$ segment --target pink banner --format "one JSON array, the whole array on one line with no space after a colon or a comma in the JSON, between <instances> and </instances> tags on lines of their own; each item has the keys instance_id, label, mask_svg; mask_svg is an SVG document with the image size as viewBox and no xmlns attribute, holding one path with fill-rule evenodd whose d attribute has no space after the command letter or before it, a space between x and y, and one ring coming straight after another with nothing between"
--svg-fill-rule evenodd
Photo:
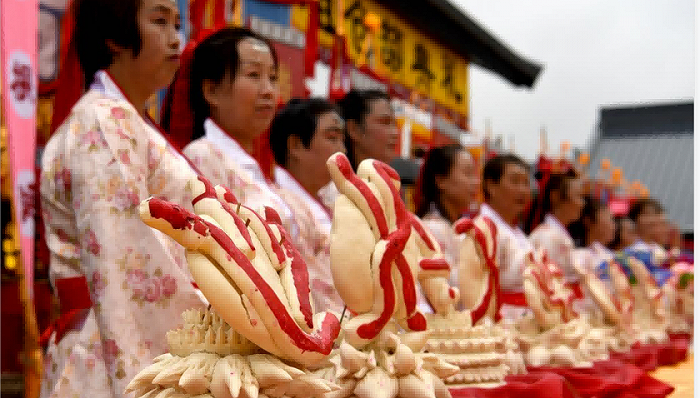
<instances>
[{"instance_id":1,"label":"pink banner","mask_svg":"<svg viewBox=\"0 0 700 398\"><path fill-rule=\"evenodd\" d=\"M33 298L34 258L34 242L35 236L34 219L35 195L36 121L36 111L38 80L37 75L38 0L1 0L0 5L0 59L2 63L0 67L3 74L2 85L3 107L8 135L8 144L12 182L14 186L14 203L15 219L18 225L22 263L29 294Z\"/></svg>"}]
</instances>

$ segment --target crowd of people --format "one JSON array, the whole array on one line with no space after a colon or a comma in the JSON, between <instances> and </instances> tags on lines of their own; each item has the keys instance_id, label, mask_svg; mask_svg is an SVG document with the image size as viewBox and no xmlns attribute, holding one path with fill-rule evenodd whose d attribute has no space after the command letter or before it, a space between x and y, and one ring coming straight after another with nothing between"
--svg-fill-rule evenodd
<instances>
[{"instance_id":1,"label":"crowd of people","mask_svg":"<svg viewBox=\"0 0 700 398\"><path fill-rule=\"evenodd\" d=\"M325 163L331 154L345 151L354 169L366 158L388 162L394 157L399 135L388 95L378 90L352 90L335 105L323 99L293 99L278 110L278 60L274 49L264 38L244 28L227 27L214 32L192 46L181 68L178 5L169 0L74 1L75 31L72 37L88 88L46 146L41 163L40 195L50 257L50 279L62 305L61 317L45 337L46 348L42 396L81 396L85 390L95 397L122 397L126 384L156 356L167 351L164 335L179 324L181 311L207 306L189 274L183 248L139 220L138 203L153 195L192 209L185 184L199 175L231 189L243 204L274 207L308 266L315 308L340 313L344 305L334 288L329 265L329 246L335 190ZM522 272L527 252L542 247L562 268L572 288L579 283L573 264L585 257L586 266L595 267L620 251L653 253L649 263L662 279L665 262L677 255L677 245L668 251L668 225L662 208L653 198L637 201L627 217L614 219L605 204L585 195L582 178L574 169L542 176L543 190L533 203L530 166L514 154L501 154L487 160L481 169L469 152L457 144L429 149L416 184L416 213L441 244L449 264L459 264L459 238L451 227L483 195L479 214L489 216L498 228L498 258L505 313L516 315L526 310L522 290ZM146 113L146 99L170 84L187 88L170 92L163 107L172 111L162 130ZM267 130L276 166L270 180L254 155L254 141ZM180 152L168 139L186 125L190 143ZM453 267L449 283L460 286L459 267Z\"/></svg>"}]
</instances>

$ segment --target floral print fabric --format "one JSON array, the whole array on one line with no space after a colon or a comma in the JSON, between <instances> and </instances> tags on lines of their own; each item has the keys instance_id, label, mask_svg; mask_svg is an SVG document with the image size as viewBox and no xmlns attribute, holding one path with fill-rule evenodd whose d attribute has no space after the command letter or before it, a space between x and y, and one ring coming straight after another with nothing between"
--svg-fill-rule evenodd
<instances>
[{"instance_id":1,"label":"floral print fabric","mask_svg":"<svg viewBox=\"0 0 700 398\"><path fill-rule=\"evenodd\" d=\"M54 286L57 279L85 276L93 306L82 315L72 330L58 343L52 335L44 359L44 374L41 391L41 397L121 397L128 382L157 356L167 351L165 332L180 326L182 310L204 306L191 282L182 247L168 237L144 224L138 214L139 202L151 196L158 196L190 208L184 184L195 175L184 159L169 146L163 137L144 120L128 101L109 97L99 90L93 89L84 95L48 143L42 157L40 188L47 242L50 252L50 278Z\"/></svg>"},{"instance_id":2,"label":"floral print fabric","mask_svg":"<svg viewBox=\"0 0 700 398\"><path fill-rule=\"evenodd\" d=\"M275 185L271 185L272 189L284 203L279 203L279 199L266 193L254 180L235 160L225 154L205 137L192 142L185 148L184 153L204 176L215 184L225 185L234 192L240 202L254 209L266 206L276 209L282 218L283 226L289 233L295 246L307 263L311 285L312 295L316 311L334 310L340 313L343 308L342 301L335 291L330 271L329 237L322 233L307 205L296 195L290 191L281 189ZM279 210L286 205L291 211L293 217L284 217L284 213Z\"/></svg>"}]
</instances>

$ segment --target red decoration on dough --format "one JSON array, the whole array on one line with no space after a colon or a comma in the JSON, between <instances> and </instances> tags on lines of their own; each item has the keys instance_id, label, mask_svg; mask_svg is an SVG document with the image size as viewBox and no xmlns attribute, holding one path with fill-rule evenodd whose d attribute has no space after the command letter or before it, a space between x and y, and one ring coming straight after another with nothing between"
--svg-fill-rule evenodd
<instances>
[{"instance_id":1,"label":"red decoration on dough","mask_svg":"<svg viewBox=\"0 0 700 398\"><path fill-rule=\"evenodd\" d=\"M233 262L243 270L253 283L274 315L281 328L290 338L295 345L303 350L317 352L327 355L331 352L334 340L338 336L340 329L340 324L337 318L331 314L326 315L319 330L311 335L305 333L296 323L283 303L272 288L247 258L235 245L228 235L221 229L198 216L176 205L171 204L157 198L151 198L149 202L149 209L152 217L162 219L168 222L176 229L192 228L195 224L195 231L204 236L210 235L233 260ZM198 225L203 226L203 233L198 231Z\"/></svg>"}]
</instances>

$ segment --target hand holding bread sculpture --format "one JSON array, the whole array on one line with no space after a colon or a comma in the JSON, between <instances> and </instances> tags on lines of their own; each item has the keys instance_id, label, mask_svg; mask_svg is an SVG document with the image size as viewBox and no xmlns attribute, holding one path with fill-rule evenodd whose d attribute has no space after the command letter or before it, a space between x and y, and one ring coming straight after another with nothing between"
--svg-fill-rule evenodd
<instances>
[{"instance_id":1,"label":"hand holding bread sculpture","mask_svg":"<svg viewBox=\"0 0 700 398\"><path fill-rule=\"evenodd\" d=\"M339 332L339 322L335 315L327 313L314 314L306 265L292 244L275 211L270 208L264 208L264 217L248 207L241 205L229 190L221 186L216 187L200 176L188 184L193 198L194 214L180 207L157 198L151 198L141 203L139 210L144 223L172 237L187 249L187 259L192 275L202 291L218 314L241 335L266 351L281 358L304 365L316 363L328 355Z\"/></svg>"},{"instance_id":2,"label":"hand holding bread sculpture","mask_svg":"<svg viewBox=\"0 0 700 398\"><path fill-rule=\"evenodd\" d=\"M370 159L363 161L355 174L345 154L337 153L330 157L327 163L331 176L340 193L335 203L333 225L331 235L331 267L335 286L348 308L359 315L343 323L344 339L352 345L359 348L372 342L393 318L401 327L409 331L425 331L426 319L417 307L416 282L430 278L448 278L450 267L441 256L433 256L437 251L434 240L430 238L416 216L407 211L399 193L400 181L398 174L386 164ZM452 297L458 293L453 290Z\"/></svg>"}]
</instances>

